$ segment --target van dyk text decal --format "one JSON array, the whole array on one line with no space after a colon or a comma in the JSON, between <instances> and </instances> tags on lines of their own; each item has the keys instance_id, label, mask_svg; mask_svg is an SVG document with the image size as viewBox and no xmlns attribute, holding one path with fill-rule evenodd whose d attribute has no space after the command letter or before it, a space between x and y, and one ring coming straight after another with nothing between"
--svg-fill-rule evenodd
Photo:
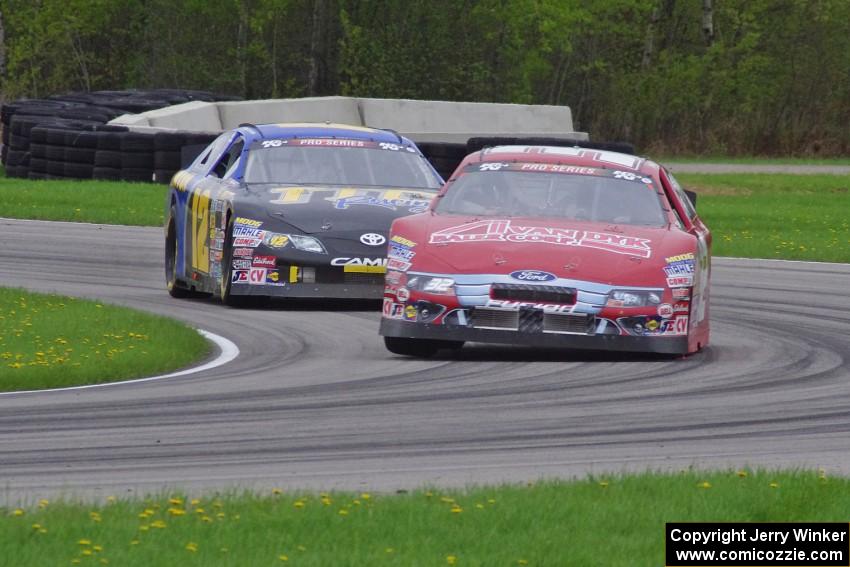
<instances>
[{"instance_id":1,"label":"van dyk text decal","mask_svg":"<svg viewBox=\"0 0 850 567\"><path fill-rule=\"evenodd\" d=\"M513 224L511 220L498 220L494 219L474 222L447 228L431 234L430 243L435 244L445 243L498 242L534 243L593 248L620 254L632 255L648 259L651 255L650 240L646 239L594 231L583 231L572 229Z\"/></svg>"}]
</instances>

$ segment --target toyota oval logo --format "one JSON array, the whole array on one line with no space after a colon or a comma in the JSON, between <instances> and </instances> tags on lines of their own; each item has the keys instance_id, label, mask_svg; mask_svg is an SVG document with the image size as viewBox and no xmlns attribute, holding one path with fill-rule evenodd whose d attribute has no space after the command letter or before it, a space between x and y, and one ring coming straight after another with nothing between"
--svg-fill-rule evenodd
<instances>
[{"instance_id":1,"label":"toyota oval logo","mask_svg":"<svg viewBox=\"0 0 850 567\"><path fill-rule=\"evenodd\" d=\"M548 282L557 279L557 276L548 272L536 270L518 270L511 273L510 276L515 279L523 281L538 282Z\"/></svg>"},{"instance_id":2,"label":"toyota oval logo","mask_svg":"<svg viewBox=\"0 0 850 567\"><path fill-rule=\"evenodd\" d=\"M378 246L382 245L386 243L386 238L382 235L375 233L366 233L360 236L360 241L364 244L370 246Z\"/></svg>"}]
</instances>

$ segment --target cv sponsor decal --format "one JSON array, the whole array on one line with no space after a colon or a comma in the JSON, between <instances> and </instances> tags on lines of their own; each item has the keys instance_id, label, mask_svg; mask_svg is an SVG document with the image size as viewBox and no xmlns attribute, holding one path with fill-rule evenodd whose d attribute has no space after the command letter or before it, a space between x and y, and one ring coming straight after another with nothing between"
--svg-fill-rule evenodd
<instances>
[{"instance_id":1,"label":"cv sponsor decal","mask_svg":"<svg viewBox=\"0 0 850 567\"><path fill-rule=\"evenodd\" d=\"M506 219L494 219L474 222L447 228L431 234L430 244L489 242L507 242L556 245L593 248L615 253L647 258L651 257L650 240L646 239L594 231L583 231L572 229L519 224Z\"/></svg>"}]
</instances>

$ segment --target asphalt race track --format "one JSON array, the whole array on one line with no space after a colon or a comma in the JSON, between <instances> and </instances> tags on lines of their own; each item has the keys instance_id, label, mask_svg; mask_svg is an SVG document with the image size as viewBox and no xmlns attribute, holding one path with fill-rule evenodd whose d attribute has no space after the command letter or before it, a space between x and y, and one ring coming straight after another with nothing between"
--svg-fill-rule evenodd
<instances>
[{"instance_id":1,"label":"asphalt race track","mask_svg":"<svg viewBox=\"0 0 850 567\"><path fill-rule=\"evenodd\" d=\"M233 362L209 371L172 379L81 390L0 396L0 504L62 494L97 498L182 487L190 492L231 487L393 490L427 485L450 486L636 470L755 466L823 467L830 473L850 474L850 380L848 332L850 325L849 265L714 259L711 348L687 360L471 346L452 357L421 361L389 355L377 334L377 304L300 304L241 310L227 308L212 300L174 300L162 285L162 229L0 220L0 284L101 299L175 317L234 341L242 352Z\"/></svg>"}]
</instances>

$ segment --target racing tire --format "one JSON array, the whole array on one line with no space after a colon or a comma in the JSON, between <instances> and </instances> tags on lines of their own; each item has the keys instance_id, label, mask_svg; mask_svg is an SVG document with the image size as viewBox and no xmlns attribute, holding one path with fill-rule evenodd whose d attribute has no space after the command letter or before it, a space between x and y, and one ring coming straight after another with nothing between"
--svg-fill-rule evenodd
<instances>
[{"instance_id":1,"label":"racing tire","mask_svg":"<svg viewBox=\"0 0 850 567\"><path fill-rule=\"evenodd\" d=\"M99 167L113 168L120 169L122 166L122 153L119 151L98 149L95 153L94 162L94 166Z\"/></svg>"},{"instance_id":2,"label":"racing tire","mask_svg":"<svg viewBox=\"0 0 850 567\"><path fill-rule=\"evenodd\" d=\"M399 337L384 337L384 342L387 350L395 354L423 358L428 358L433 356L441 349L458 349L462 347L464 343L463 341L445 341L429 339L415 339Z\"/></svg>"},{"instance_id":3,"label":"racing tire","mask_svg":"<svg viewBox=\"0 0 850 567\"><path fill-rule=\"evenodd\" d=\"M177 240L175 216L176 218L176 208L172 205L170 210L166 232L165 247L165 269L166 287L170 296L176 298L186 298L191 296L192 292L183 286L176 276Z\"/></svg>"}]
</instances>

